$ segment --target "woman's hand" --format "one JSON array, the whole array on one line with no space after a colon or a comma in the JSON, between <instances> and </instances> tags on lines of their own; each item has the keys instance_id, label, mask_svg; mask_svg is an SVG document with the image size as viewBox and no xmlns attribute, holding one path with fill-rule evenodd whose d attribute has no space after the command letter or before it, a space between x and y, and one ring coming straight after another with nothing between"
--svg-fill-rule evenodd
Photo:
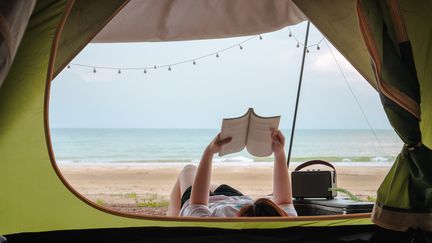
<instances>
[{"instance_id":1,"label":"woman's hand","mask_svg":"<svg viewBox=\"0 0 432 243\"><path fill-rule=\"evenodd\" d=\"M284 155L285 153L284 147L285 145L285 138L281 131L273 128L271 128L272 147L273 153L274 151L275 156Z\"/></svg>"},{"instance_id":2,"label":"woman's hand","mask_svg":"<svg viewBox=\"0 0 432 243\"><path fill-rule=\"evenodd\" d=\"M213 153L213 154L216 153L220 152L221 150L222 145L229 143L232 139L231 137L226 138L221 140L220 137L220 132L211 142L208 146L207 149L209 151Z\"/></svg>"}]
</instances>

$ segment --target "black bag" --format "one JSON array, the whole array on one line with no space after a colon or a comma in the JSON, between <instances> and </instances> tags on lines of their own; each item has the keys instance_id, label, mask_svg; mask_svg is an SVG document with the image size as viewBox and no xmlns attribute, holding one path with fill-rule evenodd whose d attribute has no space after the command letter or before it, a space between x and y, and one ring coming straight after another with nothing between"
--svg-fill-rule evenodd
<instances>
[{"instance_id":1,"label":"black bag","mask_svg":"<svg viewBox=\"0 0 432 243\"><path fill-rule=\"evenodd\" d=\"M328 190L331 188L336 188L336 170L334 166L328 162L320 160L313 160L304 163L300 165L291 173L292 187L292 196L299 199L306 198L321 198L332 199L337 196L337 191ZM323 171L318 169L319 170L312 170L300 171L304 168L313 165L318 165L316 164L324 165L332 168L333 170L329 171L327 170Z\"/></svg>"},{"instance_id":2,"label":"black bag","mask_svg":"<svg viewBox=\"0 0 432 243\"><path fill-rule=\"evenodd\" d=\"M331 200L323 199L297 199L293 200L293 203L297 212L299 216L331 215L349 214L362 213L368 213L372 212L373 207L375 203L369 202L358 202L343 198L339 198L339 197Z\"/></svg>"}]
</instances>

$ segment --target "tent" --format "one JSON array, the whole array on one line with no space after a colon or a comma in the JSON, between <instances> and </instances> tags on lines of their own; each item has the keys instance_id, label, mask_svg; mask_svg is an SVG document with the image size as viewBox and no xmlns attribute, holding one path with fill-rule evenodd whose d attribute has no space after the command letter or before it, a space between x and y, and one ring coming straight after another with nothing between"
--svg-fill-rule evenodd
<instances>
[{"instance_id":1,"label":"tent","mask_svg":"<svg viewBox=\"0 0 432 243\"><path fill-rule=\"evenodd\" d=\"M432 2L425 0L328 0L324 1L296 0L210 0L203 1L181 0L3 0L0 4L0 234L5 235L10 242L49 240L88 242L98 240L107 242L122 241L202 241L211 235L213 241L221 240L257 242L266 241L290 241L325 242L362 240L378 242L386 237L393 242L427 237L425 231L432 231L432 123L432 70L430 66L432 54L432 18L429 12ZM99 42L156 41L220 38L264 33L306 20L310 20L352 64L379 93L389 121L405 144L390 171L378 189L378 197L372 214L283 218L256 218L216 219L149 217L123 214L100 206L88 200L68 184L57 167L51 144L48 117L50 82L90 41Z\"/></svg>"}]
</instances>

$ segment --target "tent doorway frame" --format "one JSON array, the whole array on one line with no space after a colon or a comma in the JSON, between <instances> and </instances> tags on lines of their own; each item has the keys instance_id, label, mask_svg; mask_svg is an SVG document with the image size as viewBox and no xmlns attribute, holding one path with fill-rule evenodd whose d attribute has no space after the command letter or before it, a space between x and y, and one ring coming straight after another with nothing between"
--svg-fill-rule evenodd
<instances>
[{"instance_id":1,"label":"tent doorway frame","mask_svg":"<svg viewBox=\"0 0 432 243\"><path fill-rule=\"evenodd\" d=\"M313 221L328 221L335 221L332 226L343 225L345 220L359 220L359 224L373 224L371 221L371 213L348 214L342 215L303 216L293 217L246 217L224 218L211 217L207 218L193 217L180 217L158 216L142 215L129 213L125 213L118 211L99 205L87 198L70 185L61 172L55 159L50 133L49 116L49 110L51 86L51 82L57 74L55 71L55 62L61 36L70 13L74 4L74 0L69 0L66 4L66 8L59 24L56 30L51 49L47 72L47 76L45 88L44 105L44 125L45 139L51 164L58 177L66 188L80 200L90 206L100 211L110 214L127 218L147 220L164 221L189 222L276 222L303 222L308 225ZM70 60L77 55L91 40L93 36L71 56ZM126 1L108 20L105 24L106 25L129 1ZM304 63L307 42L305 42L302 67ZM300 83L302 78L303 68L301 68ZM102 30L104 25L95 34L95 35ZM309 28L310 22L307 23Z\"/></svg>"}]
</instances>

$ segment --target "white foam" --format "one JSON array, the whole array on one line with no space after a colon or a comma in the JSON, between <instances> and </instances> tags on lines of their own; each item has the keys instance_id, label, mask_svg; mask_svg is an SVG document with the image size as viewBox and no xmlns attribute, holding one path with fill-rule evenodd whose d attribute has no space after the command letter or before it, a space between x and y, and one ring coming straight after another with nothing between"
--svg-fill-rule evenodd
<instances>
[{"instance_id":1,"label":"white foam","mask_svg":"<svg viewBox=\"0 0 432 243\"><path fill-rule=\"evenodd\" d=\"M97 166L120 167L178 167L182 167L187 164L191 164L198 165L199 161L195 160L192 162L180 162L176 161L160 162L102 162L81 162L77 163L72 161L65 161L61 160L57 161L59 165L66 166ZM214 162L214 166L225 167L223 166L232 167L272 167L275 162L254 162L235 161L226 163L220 162ZM389 167L393 165L393 162L344 162L333 162L332 164L337 167ZM290 162L290 168L295 168L303 162Z\"/></svg>"},{"instance_id":2,"label":"white foam","mask_svg":"<svg viewBox=\"0 0 432 243\"><path fill-rule=\"evenodd\" d=\"M382 157L378 156L373 158L372 157L371 162L388 162L389 159L385 157Z\"/></svg>"},{"instance_id":3,"label":"white foam","mask_svg":"<svg viewBox=\"0 0 432 243\"><path fill-rule=\"evenodd\" d=\"M213 158L213 163L227 163L231 164L235 162L236 163L256 163L252 158L248 158L243 156L234 156L230 157L217 157ZM200 160L198 159L194 159L190 161L193 163L199 163Z\"/></svg>"},{"instance_id":4,"label":"white foam","mask_svg":"<svg viewBox=\"0 0 432 243\"><path fill-rule=\"evenodd\" d=\"M254 162L254 160L253 159L241 156L233 156L235 157L230 157L222 158L222 162L228 162L249 163Z\"/></svg>"}]
</instances>

